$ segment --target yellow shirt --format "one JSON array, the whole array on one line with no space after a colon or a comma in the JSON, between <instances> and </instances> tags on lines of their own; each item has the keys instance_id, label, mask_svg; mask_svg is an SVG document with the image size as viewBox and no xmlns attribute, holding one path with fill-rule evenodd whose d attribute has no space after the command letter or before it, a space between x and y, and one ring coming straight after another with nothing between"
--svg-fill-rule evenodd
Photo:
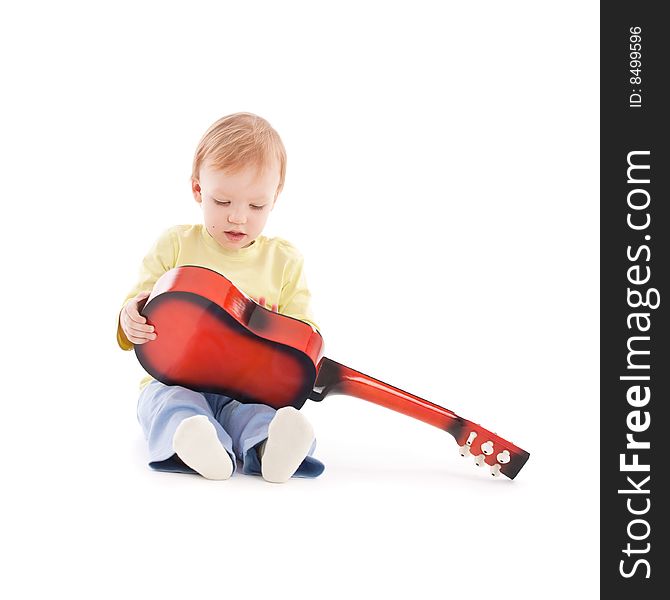
<instances>
[{"instance_id":1,"label":"yellow shirt","mask_svg":"<svg viewBox=\"0 0 670 600\"><path fill-rule=\"evenodd\" d=\"M225 276L244 293L257 300L265 296L267 307L278 304L278 312L305 321L318 330L310 309L311 294L308 289L304 272L304 259L301 253L285 239L278 237L269 238L260 234L250 246L236 250L224 249L207 231L202 224L190 225L177 225L166 230L158 239L143 260L136 283L126 296L121 306L142 291L150 292L158 278L167 271L178 266L191 265L209 268ZM124 333L119 322L117 329L117 341L122 350L131 350L133 346ZM140 389L154 379L148 374L140 383Z\"/></svg>"}]
</instances>

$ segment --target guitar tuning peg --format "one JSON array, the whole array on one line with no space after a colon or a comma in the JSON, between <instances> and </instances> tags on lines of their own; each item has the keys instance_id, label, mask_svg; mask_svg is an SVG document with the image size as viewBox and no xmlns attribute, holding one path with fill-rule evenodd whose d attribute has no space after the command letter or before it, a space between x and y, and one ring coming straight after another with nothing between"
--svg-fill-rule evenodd
<instances>
[{"instance_id":1,"label":"guitar tuning peg","mask_svg":"<svg viewBox=\"0 0 670 600\"><path fill-rule=\"evenodd\" d=\"M511 459L509 450L503 450L501 453L497 454L496 458L499 463L504 464L508 463Z\"/></svg>"},{"instance_id":2,"label":"guitar tuning peg","mask_svg":"<svg viewBox=\"0 0 670 600\"><path fill-rule=\"evenodd\" d=\"M501 476L500 475L500 468L501 470L500 464L498 464L496 463L495 465L491 466L491 475L495 477Z\"/></svg>"},{"instance_id":3,"label":"guitar tuning peg","mask_svg":"<svg viewBox=\"0 0 670 600\"><path fill-rule=\"evenodd\" d=\"M492 454L493 454L493 452L494 446L492 441L488 441L481 445L481 449L484 454L488 456Z\"/></svg>"},{"instance_id":4,"label":"guitar tuning peg","mask_svg":"<svg viewBox=\"0 0 670 600\"><path fill-rule=\"evenodd\" d=\"M472 444L474 440L477 436L476 432L472 431L469 435L463 446L459 446L459 454L463 457L471 456L472 454L470 449Z\"/></svg>"},{"instance_id":5,"label":"guitar tuning peg","mask_svg":"<svg viewBox=\"0 0 670 600\"><path fill-rule=\"evenodd\" d=\"M475 457L475 462L476 466L480 467L481 466L485 463L485 457L484 453L479 455Z\"/></svg>"}]
</instances>

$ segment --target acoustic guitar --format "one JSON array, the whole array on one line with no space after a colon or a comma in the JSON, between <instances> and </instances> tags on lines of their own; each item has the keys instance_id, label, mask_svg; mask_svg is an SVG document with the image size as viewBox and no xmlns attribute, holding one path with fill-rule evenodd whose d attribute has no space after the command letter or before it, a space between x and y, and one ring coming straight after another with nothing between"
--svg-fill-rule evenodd
<instances>
[{"instance_id":1,"label":"acoustic guitar","mask_svg":"<svg viewBox=\"0 0 670 600\"><path fill-rule=\"evenodd\" d=\"M476 466L488 465L492 476L504 475L513 479L528 460L529 453L479 425L457 415L452 411L362 373L323 356L324 343L321 334L306 322L271 311L255 302L224 276L212 270L197 266L181 266L165 272L157 281L140 312L155 329L156 339L134 347L139 362L151 376L167 385L180 385L196 391L226 395L244 403L262 403L278 409L290 405L299 410L307 400L320 401L332 394L343 394L372 402L444 430L456 439L461 456L473 456Z\"/></svg>"}]
</instances>

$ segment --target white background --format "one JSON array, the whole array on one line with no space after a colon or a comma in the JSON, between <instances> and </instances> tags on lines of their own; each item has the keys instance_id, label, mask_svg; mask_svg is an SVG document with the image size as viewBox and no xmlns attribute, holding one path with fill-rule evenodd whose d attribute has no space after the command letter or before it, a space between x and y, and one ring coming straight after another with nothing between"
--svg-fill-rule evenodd
<instances>
[{"instance_id":1,"label":"white background","mask_svg":"<svg viewBox=\"0 0 670 600\"><path fill-rule=\"evenodd\" d=\"M595 2L336 2L197 2L24 3L0 12L2 64L1 137L4 373L2 386L3 524L3 597L142 598L222 597L227 598L405 598L595 598L598 593L598 368L598 8ZM294 479L281 486L240 474L225 482L150 471L145 448L135 413L140 363L115 345L116 317L143 256L161 230L178 223L200 222L200 212L189 191L190 166L198 139L215 119L236 111L252 111L267 118L283 138L289 157L286 185L264 233L286 237L302 250L328 357L451 409L531 451L531 459L515 480L495 479L460 456L449 434L354 397L335 396L303 408L315 427L324 474L316 480Z\"/></svg>"}]
</instances>

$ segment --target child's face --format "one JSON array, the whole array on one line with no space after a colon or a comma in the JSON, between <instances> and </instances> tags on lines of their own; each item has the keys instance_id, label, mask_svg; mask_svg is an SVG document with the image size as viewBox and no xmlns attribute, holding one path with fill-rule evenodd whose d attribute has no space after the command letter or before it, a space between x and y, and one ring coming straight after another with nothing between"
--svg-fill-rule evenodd
<instances>
[{"instance_id":1,"label":"child's face","mask_svg":"<svg viewBox=\"0 0 670 600\"><path fill-rule=\"evenodd\" d=\"M200 169L200 180L192 180L192 190L196 201L201 204L205 226L210 235L223 247L229 249L238 249L248 246L260 235L275 204L280 173L278 164L273 166L260 175L255 166L246 167L235 173L228 173L205 166ZM233 236L228 232L243 232L243 236Z\"/></svg>"}]
</instances>

